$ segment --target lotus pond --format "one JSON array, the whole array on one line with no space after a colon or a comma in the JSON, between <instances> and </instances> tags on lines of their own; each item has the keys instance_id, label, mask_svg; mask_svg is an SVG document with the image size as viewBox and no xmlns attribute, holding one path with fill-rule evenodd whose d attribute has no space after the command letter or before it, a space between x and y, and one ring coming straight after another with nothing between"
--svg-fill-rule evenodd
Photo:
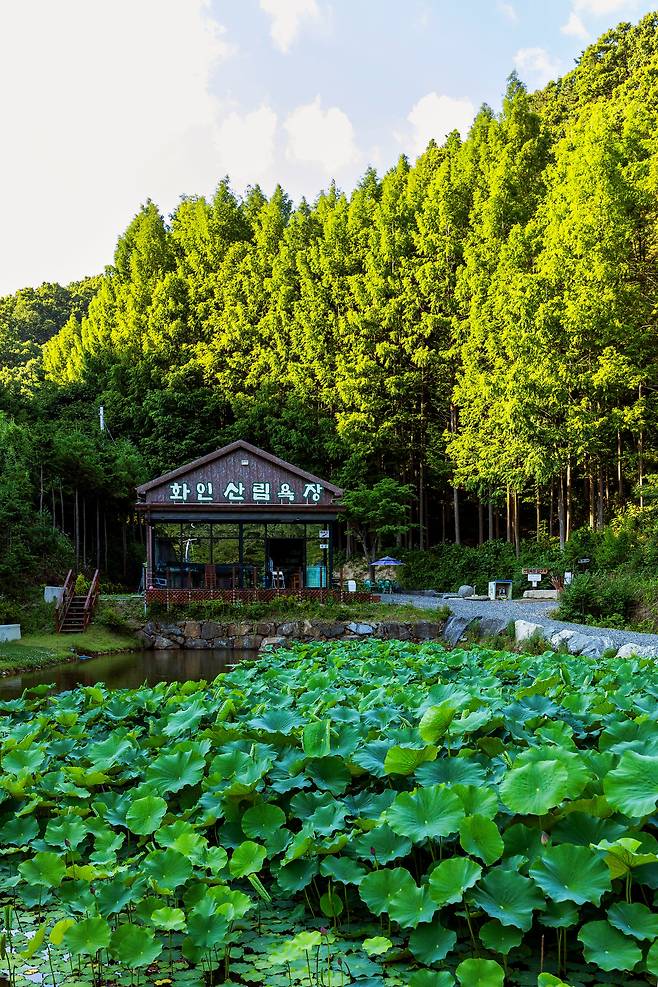
<instances>
[{"instance_id":1,"label":"lotus pond","mask_svg":"<svg viewBox=\"0 0 658 987\"><path fill-rule=\"evenodd\" d=\"M658 839L658 674L649 660L592 660L562 655L523 656L477 648L448 652L437 644L372 641L298 645L240 665L218 679L111 691L97 684L54 695L45 686L0 704L0 979L15 984L289 985L383 987L500 987L504 984L539 985L655 984L658 973Z\"/></svg>"}]
</instances>

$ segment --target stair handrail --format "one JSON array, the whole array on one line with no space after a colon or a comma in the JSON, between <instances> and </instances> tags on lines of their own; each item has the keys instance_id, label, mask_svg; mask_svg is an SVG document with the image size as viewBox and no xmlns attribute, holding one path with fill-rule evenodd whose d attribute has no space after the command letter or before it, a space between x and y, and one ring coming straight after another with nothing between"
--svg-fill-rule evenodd
<instances>
[{"instance_id":1,"label":"stair handrail","mask_svg":"<svg viewBox=\"0 0 658 987\"><path fill-rule=\"evenodd\" d=\"M55 609L55 619L56 633L60 632L67 614L69 607L75 593L75 580L73 570L70 568L64 582L61 598Z\"/></svg>"},{"instance_id":2,"label":"stair handrail","mask_svg":"<svg viewBox=\"0 0 658 987\"><path fill-rule=\"evenodd\" d=\"M99 570L96 569L86 598L83 612L84 616L83 626L85 631L91 621L97 604L100 593Z\"/></svg>"}]
</instances>

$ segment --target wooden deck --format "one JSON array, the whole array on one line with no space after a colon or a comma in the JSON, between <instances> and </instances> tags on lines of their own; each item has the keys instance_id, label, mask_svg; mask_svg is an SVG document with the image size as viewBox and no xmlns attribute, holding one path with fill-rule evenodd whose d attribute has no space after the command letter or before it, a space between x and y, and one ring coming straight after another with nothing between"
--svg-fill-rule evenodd
<instances>
[{"instance_id":1,"label":"wooden deck","mask_svg":"<svg viewBox=\"0 0 658 987\"><path fill-rule=\"evenodd\" d=\"M348 603L379 602L380 596L366 592L353 592L325 589L304 589L300 590L284 589L204 589L148 588L146 592L146 602L170 605L182 605L189 603L216 600L228 603L247 602L270 602L280 598L295 598L300 601L309 600L319 602L332 601Z\"/></svg>"}]
</instances>

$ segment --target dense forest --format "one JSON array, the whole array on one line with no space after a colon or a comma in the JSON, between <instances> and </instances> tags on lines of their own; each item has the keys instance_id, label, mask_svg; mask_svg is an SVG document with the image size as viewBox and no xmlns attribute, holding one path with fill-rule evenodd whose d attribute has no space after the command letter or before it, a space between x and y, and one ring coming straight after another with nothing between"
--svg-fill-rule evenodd
<instances>
[{"instance_id":1,"label":"dense forest","mask_svg":"<svg viewBox=\"0 0 658 987\"><path fill-rule=\"evenodd\" d=\"M633 26L624 23L587 49L571 73L533 94L512 75L499 114L483 105L465 141L452 132L441 146L433 141L413 165L403 156L382 178L369 169L350 195L334 187L295 206L281 187L268 199L258 187L237 198L226 178L211 199L185 197L168 220L147 201L117 243L114 262L104 273L67 287L46 284L0 300L0 588L8 588L10 573L46 580L75 558L80 566L100 565L115 581L130 581L142 549L131 512L135 483L241 437L358 492L389 478L409 493L411 527L401 540L409 547L501 537L515 544L535 530L565 542L577 527L601 528L620 512L645 510L655 484L658 406L658 13ZM99 405L103 404L108 430L99 431Z\"/></svg>"}]
</instances>

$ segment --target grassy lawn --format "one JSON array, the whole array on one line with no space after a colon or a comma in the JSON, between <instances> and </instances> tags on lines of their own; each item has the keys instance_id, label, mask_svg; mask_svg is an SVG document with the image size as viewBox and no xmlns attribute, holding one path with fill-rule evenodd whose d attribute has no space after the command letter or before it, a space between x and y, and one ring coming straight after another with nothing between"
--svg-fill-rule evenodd
<instances>
[{"instance_id":1,"label":"grassy lawn","mask_svg":"<svg viewBox=\"0 0 658 987\"><path fill-rule=\"evenodd\" d=\"M85 634L57 634L53 632L40 632L26 635L19 641L0 644L0 672L24 668L39 667L64 661L70 656L72 649L93 652L116 650L135 647L135 639L131 635L118 633L98 625L92 625Z\"/></svg>"}]
</instances>

